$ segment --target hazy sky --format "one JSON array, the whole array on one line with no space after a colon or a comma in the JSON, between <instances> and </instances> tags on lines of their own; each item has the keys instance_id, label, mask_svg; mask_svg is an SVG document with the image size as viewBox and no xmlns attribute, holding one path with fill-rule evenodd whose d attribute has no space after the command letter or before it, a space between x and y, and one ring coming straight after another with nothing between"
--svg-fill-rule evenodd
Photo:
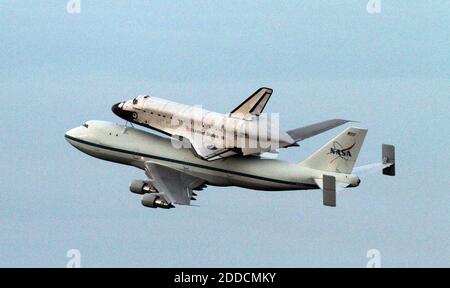
<instances>
[{"instance_id":1,"label":"hazy sky","mask_svg":"<svg viewBox=\"0 0 450 288\"><path fill-rule=\"evenodd\" d=\"M383 266L450 266L449 114L450 106L450 1L381 1L381 14L369 14L366 7L368 0L338 1L117 1L81 0L81 14L68 14L65 1L24 1L2 0L0 4L0 76L1 114L0 266L66 266L68 249L78 249L81 253L81 266L218 267L228 266L249 267L347 266L366 267L368 249L379 249ZM282 127L292 128L335 117L358 120L369 132L356 165L379 161L382 143L396 144L397 153L397 177L375 175L363 180L361 186L338 195L338 208L322 207L322 191L260 192L233 187L223 188L210 187L198 194L198 207L179 207L170 210L150 209L141 206L139 196L127 191L130 180L144 178L143 171L92 158L74 149L64 139L64 132L92 118L124 123L110 111L111 104L145 93L228 113L260 86L273 87L274 93L266 109L270 112L280 112ZM301 147L282 151L280 158L300 162L343 129L342 127L301 143Z\"/></svg>"}]
</instances>

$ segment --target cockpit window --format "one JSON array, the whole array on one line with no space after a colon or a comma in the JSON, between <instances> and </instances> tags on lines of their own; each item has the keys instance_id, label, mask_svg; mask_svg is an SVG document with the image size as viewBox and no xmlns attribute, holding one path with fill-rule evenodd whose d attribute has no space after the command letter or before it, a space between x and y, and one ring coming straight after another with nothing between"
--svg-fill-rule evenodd
<instances>
[{"instance_id":1,"label":"cockpit window","mask_svg":"<svg viewBox=\"0 0 450 288\"><path fill-rule=\"evenodd\" d=\"M137 98L134 98L132 103L135 104L139 103L138 102Z\"/></svg>"},{"instance_id":2,"label":"cockpit window","mask_svg":"<svg viewBox=\"0 0 450 288\"><path fill-rule=\"evenodd\" d=\"M143 97L145 98L145 99L150 97L151 96L147 95Z\"/></svg>"},{"instance_id":3,"label":"cockpit window","mask_svg":"<svg viewBox=\"0 0 450 288\"><path fill-rule=\"evenodd\" d=\"M86 128L88 128L90 126L86 123L85 122L82 126Z\"/></svg>"}]
</instances>

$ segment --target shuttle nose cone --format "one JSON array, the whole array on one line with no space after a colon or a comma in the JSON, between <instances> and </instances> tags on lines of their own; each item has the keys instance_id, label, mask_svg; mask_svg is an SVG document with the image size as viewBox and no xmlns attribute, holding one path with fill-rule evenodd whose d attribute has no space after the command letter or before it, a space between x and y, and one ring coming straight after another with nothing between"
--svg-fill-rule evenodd
<instances>
[{"instance_id":1,"label":"shuttle nose cone","mask_svg":"<svg viewBox=\"0 0 450 288\"><path fill-rule=\"evenodd\" d=\"M129 111L123 109L123 102L119 102L121 103L114 104L111 108L112 112L124 120L132 122L136 117L133 117L133 112Z\"/></svg>"},{"instance_id":2,"label":"shuttle nose cone","mask_svg":"<svg viewBox=\"0 0 450 288\"><path fill-rule=\"evenodd\" d=\"M114 114L123 119L128 121L132 121L133 119L133 112L125 110L122 108L123 104L123 102L121 102L114 105L113 105L111 109Z\"/></svg>"},{"instance_id":3,"label":"shuttle nose cone","mask_svg":"<svg viewBox=\"0 0 450 288\"><path fill-rule=\"evenodd\" d=\"M119 108L119 105L122 103L118 103L114 105L113 105L111 109L114 114L120 117L120 114L122 110L123 109Z\"/></svg>"}]
</instances>

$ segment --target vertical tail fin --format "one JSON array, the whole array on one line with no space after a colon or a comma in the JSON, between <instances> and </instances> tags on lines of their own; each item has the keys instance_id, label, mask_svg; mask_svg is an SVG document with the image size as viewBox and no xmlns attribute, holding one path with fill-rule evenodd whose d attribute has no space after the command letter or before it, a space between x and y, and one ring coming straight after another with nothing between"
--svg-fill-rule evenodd
<instances>
[{"instance_id":1,"label":"vertical tail fin","mask_svg":"<svg viewBox=\"0 0 450 288\"><path fill-rule=\"evenodd\" d=\"M259 116L262 112L270 98L273 91L272 89L263 87L254 92L253 94L237 107L230 113L230 117L241 119L246 119L250 117L251 120L251 115Z\"/></svg>"},{"instance_id":2,"label":"vertical tail fin","mask_svg":"<svg viewBox=\"0 0 450 288\"><path fill-rule=\"evenodd\" d=\"M337 136L300 164L304 166L315 169L331 172L344 173L348 174L351 173L363 143L365 137L367 133L367 129L363 129L354 127L350 127Z\"/></svg>"}]
</instances>

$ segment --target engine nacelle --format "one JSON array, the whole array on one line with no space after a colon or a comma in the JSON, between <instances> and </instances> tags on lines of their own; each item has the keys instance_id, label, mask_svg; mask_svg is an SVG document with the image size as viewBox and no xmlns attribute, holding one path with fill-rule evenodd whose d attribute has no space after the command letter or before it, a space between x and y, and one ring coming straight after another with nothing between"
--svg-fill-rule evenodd
<instances>
[{"instance_id":1,"label":"engine nacelle","mask_svg":"<svg viewBox=\"0 0 450 288\"><path fill-rule=\"evenodd\" d=\"M147 193L142 196L141 202L143 206L153 208L160 208L167 209L174 208L174 206L172 204L168 203L159 196L158 194L154 193Z\"/></svg>"},{"instance_id":2,"label":"engine nacelle","mask_svg":"<svg viewBox=\"0 0 450 288\"><path fill-rule=\"evenodd\" d=\"M130 184L129 190L133 193L142 195L148 193L155 193L159 192L147 181L139 180L133 180Z\"/></svg>"}]
</instances>

